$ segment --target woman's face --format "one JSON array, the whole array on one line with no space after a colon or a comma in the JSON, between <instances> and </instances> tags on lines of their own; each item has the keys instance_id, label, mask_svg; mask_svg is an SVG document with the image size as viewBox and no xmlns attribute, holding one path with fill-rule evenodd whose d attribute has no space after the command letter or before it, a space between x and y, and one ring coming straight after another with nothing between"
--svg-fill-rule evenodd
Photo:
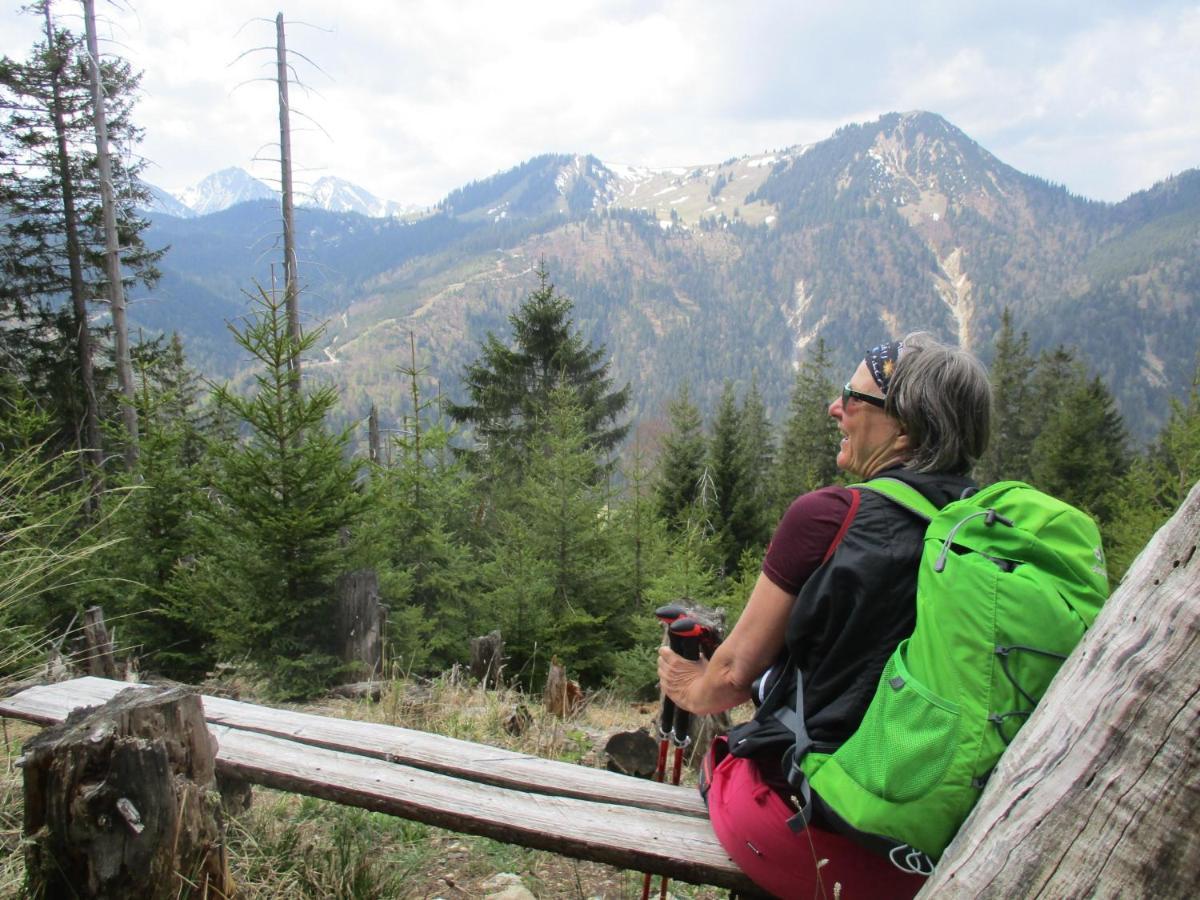
<instances>
[{"instance_id":1,"label":"woman's face","mask_svg":"<svg viewBox=\"0 0 1200 900\"><path fill-rule=\"evenodd\" d=\"M884 410L865 401L852 397L844 405L840 396L829 405L829 414L836 420L843 436L835 463L840 469L862 479L868 479L880 470L905 459L909 449L908 439L897 420L887 415ZM850 381L850 387L856 391L878 397L883 397L864 361L859 365Z\"/></svg>"}]
</instances>

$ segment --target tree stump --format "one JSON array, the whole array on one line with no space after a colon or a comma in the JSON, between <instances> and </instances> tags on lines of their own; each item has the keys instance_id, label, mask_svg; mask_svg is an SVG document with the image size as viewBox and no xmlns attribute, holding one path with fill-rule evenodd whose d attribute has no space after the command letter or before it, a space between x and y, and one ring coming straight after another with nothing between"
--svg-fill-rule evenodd
<instances>
[{"instance_id":1,"label":"tree stump","mask_svg":"<svg viewBox=\"0 0 1200 900\"><path fill-rule=\"evenodd\" d=\"M578 683L567 678L564 668L557 658L552 657L543 696L543 703L548 713L562 718L566 718L581 709L583 704L583 693Z\"/></svg>"},{"instance_id":2,"label":"tree stump","mask_svg":"<svg viewBox=\"0 0 1200 900\"><path fill-rule=\"evenodd\" d=\"M107 628L103 611L99 605L86 609L84 616L84 632L86 643L86 657L88 673L93 676L113 679L117 678L117 670L112 642Z\"/></svg>"},{"instance_id":3,"label":"tree stump","mask_svg":"<svg viewBox=\"0 0 1200 900\"><path fill-rule=\"evenodd\" d=\"M334 625L336 632L340 659L352 665L372 680L383 670L383 639L386 627L387 609L381 602L376 571L367 569L347 573L338 577L335 587L337 602Z\"/></svg>"},{"instance_id":4,"label":"tree stump","mask_svg":"<svg viewBox=\"0 0 1200 900\"><path fill-rule=\"evenodd\" d=\"M126 690L101 707L74 711L64 723L47 729L28 743L21 764L24 770L26 865L31 897L139 898L226 897L230 890L220 804L214 776L216 745L206 726L199 696L177 687L159 692L136 689Z\"/></svg>"},{"instance_id":5,"label":"tree stump","mask_svg":"<svg viewBox=\"0 0 1200 900\"><path fill-rule=\"evenodd\" d=\"M604 748L607 758L606 769L641 778L652 778L657 767L658 743L644 728L629 732L618 732L610 737Z\"/></svg>"},{"instance_id":6,"label":"tree stump","mask_svg":"<svg viewBox=\"0 0 1200 900\"><path fill-rule=\"evenodd\" d=\"M1195 897L1196 875L1200 870L1200 833L1196 829L1200 779L1200 644L1200 486L1196 485L1179 511L1147 545L998 764L978 804L950 846L921 893L921 897Z\"/></svg>"},{"instance_id":7,"label":"tree stump","mask_svg":"<svg viewBox=\"0 0 1200 900\"><path fill-rule=\"evenodd\" d=\"M488 634L470 639L470 673L485 689L499 687L501 680L504 650L504 641L499 630L494 630Z\"/></svg>"}]
</instances>

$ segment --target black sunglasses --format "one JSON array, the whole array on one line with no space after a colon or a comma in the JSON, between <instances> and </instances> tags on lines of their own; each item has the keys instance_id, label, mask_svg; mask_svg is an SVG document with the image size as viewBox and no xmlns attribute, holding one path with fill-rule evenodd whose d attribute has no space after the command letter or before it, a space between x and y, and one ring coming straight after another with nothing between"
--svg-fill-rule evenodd
<instances>
[{"instance_id":1,"label":"black sunglasses","mask_svg":"<svg viewBox=\"0 0 1200 900\"><path fill-rule=\"evenodd\" d=\"M852 389L848 381L843 387L841 397L843 408L847 405L850 398L854 398L880 408L884 408L886 402L884 398L863 393Z\"/></svg>"}]
</instances>

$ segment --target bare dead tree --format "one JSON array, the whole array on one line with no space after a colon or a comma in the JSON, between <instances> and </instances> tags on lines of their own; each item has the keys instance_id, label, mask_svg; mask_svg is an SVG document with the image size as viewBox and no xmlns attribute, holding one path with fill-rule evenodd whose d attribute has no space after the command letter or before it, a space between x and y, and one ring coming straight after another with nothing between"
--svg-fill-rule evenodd
<instances>
[{"instance_id":1,"label":"bare dead tree","mask_svg":"<svg viewBox=\"0 0 1200 900\"><path fill-rule=\"evenodd\" d=\"M373 403L371 406L368 419L369 437L369 458L372 463L381 464L381 442L377 406Z\"/></svg>"},{"instance_id":2,"label":"bare dead tree","mask_svg":"<svg viewBox=\"0 0 1200 900\"><path fill-rule=\"evenodd\" d=\"M109 142L96 33L94 0L82 0L85 16L86 41L88 50L94 124L95 128L105 241L105 257L108 293L115 336L116 365L120 390L123 397L122 413L127 439L125 458L127 467L132 470L137 463L139 431L126 313L126 306L121 271L119 239L114 201Z\"/></svg>"},{"instance_id":3,"label":"bare dead tree","mask_svg":"<svg viewBox=\"0 0 1200 900\"><path fill-rule=\"evenodd\" d=\"M297 279L297 259L295 243L294 204L293 189L288 67L284 20L282 12L276 16L276 56L279 117L283 237L284 249L284 282L286 311L290 335L294 348L298 348L301 336L299 313L299 287ZM293 349L289 364L292 390L298 392L300 388L300 357L297 349Z\"/></svg>"}]
</instances>

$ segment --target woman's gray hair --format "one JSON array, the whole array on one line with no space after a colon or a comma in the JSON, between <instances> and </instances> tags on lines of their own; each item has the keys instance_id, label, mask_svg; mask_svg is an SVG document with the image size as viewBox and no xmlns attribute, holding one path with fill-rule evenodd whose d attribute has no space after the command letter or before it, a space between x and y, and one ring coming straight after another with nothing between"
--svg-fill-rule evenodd
<instances>
[{"instance_id":1,"label":"woman's gray hair","mask_svg":"<svg viewBox=\"0 0 1200 900\"><path fill-rule=\"evenodd\" d=\"M913 452L905 467L916 471L966 474L985 451L989 439L992 402L991 386L986 369L974 355L964 350L943 345L926 332L917 332L906 337L886 397L885 412L899 420L910 440Z\"/></svg>"}]
</instances>

